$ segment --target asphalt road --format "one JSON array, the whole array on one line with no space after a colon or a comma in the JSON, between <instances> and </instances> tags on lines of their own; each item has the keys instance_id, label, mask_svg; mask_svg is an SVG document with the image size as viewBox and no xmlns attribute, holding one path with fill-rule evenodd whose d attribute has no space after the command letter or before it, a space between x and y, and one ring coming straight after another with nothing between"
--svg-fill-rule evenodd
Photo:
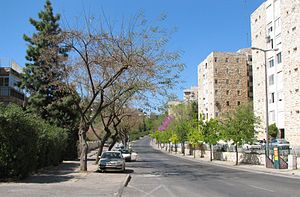
<instances>
[{"instance_id":1,"label":"asphalt road","mask_svg":"<svg viewBox=\"0 0 300 197\"><path fill-rule=\"evenodd\" d=\"M211 197L275 197L300 197L300 180L296 179L281 177L265 174L248 172L196 162L172 156L154 149L149 145L150 139L147 137L135 142L134 149L140 155L140 161L136 162L127 163L127 168L133 171L131 174L132 178L130 182L123 192L123 197L141 197L145 196L154 197L200 197L204 196Z\"/></svg>"}]
</instances>

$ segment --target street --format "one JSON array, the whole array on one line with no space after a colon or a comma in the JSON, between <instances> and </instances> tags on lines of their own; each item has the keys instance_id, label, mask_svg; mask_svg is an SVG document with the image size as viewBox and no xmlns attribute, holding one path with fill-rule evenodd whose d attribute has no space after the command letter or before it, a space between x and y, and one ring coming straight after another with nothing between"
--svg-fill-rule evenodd
<instances>
[{"instance_id":1,"label":"street","mask_svg":"<svg viewBox=\"0 0 300 197\"><path fill-rule=\"evenodd\" d=\"M127 163L127 168L133 170L131 181L125 189L122 196L128 197L137 196L158 196L163 197L167 196L174 197L186 196L193 197L205 196L232 197L250 197L261 196L265 197L286 196L293 197L300 196L300 179L288 178L265 174L244 171L206 164L187 160L169 155L153 148L150 145L150 138L146 137L136 142L133 148L139 155L141 159L137 162Z\"/></svg>"}]
</instances>

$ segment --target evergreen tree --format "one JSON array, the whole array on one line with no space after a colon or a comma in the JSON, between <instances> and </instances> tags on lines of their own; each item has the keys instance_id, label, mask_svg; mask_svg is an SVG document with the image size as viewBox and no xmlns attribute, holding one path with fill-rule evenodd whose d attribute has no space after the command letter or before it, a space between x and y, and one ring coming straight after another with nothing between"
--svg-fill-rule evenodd
<instances>
[{"instance_id":1,"label":"evergreen tree","mask_svg":"<svg viewBox=\"0 0 300 197\"><path fill-rule=\"evenodd\" d=\"M30 18L30 23L35 27L36 31L31 37L24 35L24 40L28 42L27 54L26 58L28 61L24 69L24 74L21 86L26 89L30 95L28 102L27 109L37 114L47 121L60 127L65 128L69 131L69 148L68 153L73 152L71 158L77 156L76 142L77 140L78 116L76 108L76 101L78 104L78 97L74 97L69 90L66 89L64 84L65 67L64 63L68 56L67 53L69 48L62 46L63 37L61 28L59 26L60 14L54 15L52 6L50 1L46 0L46 2L43 10L38 13L39 20L37 20Z\"/></svg>"}]
</instances>

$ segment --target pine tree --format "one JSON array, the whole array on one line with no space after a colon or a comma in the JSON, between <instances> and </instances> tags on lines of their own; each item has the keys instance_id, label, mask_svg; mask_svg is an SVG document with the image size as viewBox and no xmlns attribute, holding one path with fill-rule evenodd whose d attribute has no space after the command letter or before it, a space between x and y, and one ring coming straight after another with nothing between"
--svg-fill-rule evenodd
<instances>
[{"instance_id":1,"label":"pine tree","mask_svg":"<svg viewBox=\"0 0 300 197\"><path fill-rule=\"evenodd\" d=\"M66 89L64 83L65 67L64 63L68 56L68 48L62 45L63 38L61 29L59 26L60 14L54 15L52 6L50 1L46 0L46 2L43 10L38 13L39 20L37 20L30 18L30 23L35 27L36 31L31 37L24 35L24 40L28 42L27 54L26 58L28 61L24 69L24 74L21 86L27 90L30 96L27 107L28 110L37 114L47 121L60 127L68 129L69 133L69 145L72 144L70 148L73 150L73 157L77 156L76 153L76 148L78 121L78 116L76 108L76 104L78 98L74 97L71 92Z\"/></svg>"}]
</instances>

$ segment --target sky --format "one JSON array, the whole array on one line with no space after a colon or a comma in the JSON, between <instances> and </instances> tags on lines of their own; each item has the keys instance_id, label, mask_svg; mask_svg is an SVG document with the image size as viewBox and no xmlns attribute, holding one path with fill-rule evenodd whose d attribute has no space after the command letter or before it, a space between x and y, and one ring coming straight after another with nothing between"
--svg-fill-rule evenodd
<instances>
[{"instance_id":1,"label":"sky","mask_svg":"<svg viewBox=\"0 0 300 197\"><path fill-rule=\"evenodd\" d=\"M186 65L185 70L181 73L181 78L184 82L176 87L173 91L181 100L183 96L183 89L193 86L197 86L197 66L213 51L236 51L241 48L246 48L251 46L250 14L262 4L265 0L51 0L55 14L60 12L62 20L72 24L86 13L92 16L99 17L103 12L110 20L119 21L123 18L129 18L137 14L138 12L143 11L147 19L154 19L163 13L167 15L167 19L164 24L168 29L176 28L177 32L173 34L169 44L170 49L183 51L181 61ZM34 31L33 27L29 22L30 17L37 19L38 12L43 9L44 0L0 0L0 58L7 58L14 59L20 66L24 66L26 62L25 56L26 54L27 43L23 40L23 34L31 35Z\"/></svg>"}]
</instances>

